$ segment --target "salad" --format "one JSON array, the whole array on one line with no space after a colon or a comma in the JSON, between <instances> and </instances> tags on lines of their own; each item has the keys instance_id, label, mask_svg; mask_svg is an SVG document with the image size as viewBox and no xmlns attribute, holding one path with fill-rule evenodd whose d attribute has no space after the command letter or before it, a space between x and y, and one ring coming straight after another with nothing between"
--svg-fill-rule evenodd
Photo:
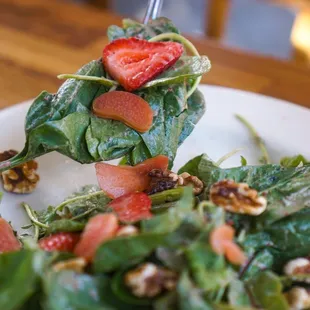
<instances>
[{"instance_id":1,"label":"salad","mask_svg":"<svg viewBox=\"0 0 310 310\"><path fill-rule=\"evenodd\" d=\"M94 163L98 184L86 186L56 206L48 206L43 212L37 212L27 203L22 204L31 224L22 228L34 230L32 234L17 234L6 220L0 217L0 309L11 310L28 309L71 310L136 309L197 309L242 310L257 309L278 310L310 308L310 164L302 155L282 159L280 164L271 164L266 147L254 128L241 116L237 116L250 131L262 153L261 165L249 166L245 158L241 157L241 166L227 169L220 168L222 160L215 162L204 153L187 162L179 171L172 171L173 161L178 148L191 133L205 111L205 100L197 88L203 74L210 70L210 62L206 56L200 56L193 44L180 35L177 28L167 18L158 18L145 25L126 19L122 28L112 25L108 30L110 43L105 47L101 58L85 65L75 74L62 74L58 77L66 80L55 95L43 91L34 101L27 114L25 126L26 144L22 152L9 151L2 153L0 167L3 181L15 181L14 186L7 183L5 189L14 192L18 178L25 176L24 184L29 192L36 189L34 185L39 179L34 159L52 151L57 151L83 164ZM121 158L117 166L104 161ZM17 193L24 193L19 187Z\"/></svg>"}]
</instances>

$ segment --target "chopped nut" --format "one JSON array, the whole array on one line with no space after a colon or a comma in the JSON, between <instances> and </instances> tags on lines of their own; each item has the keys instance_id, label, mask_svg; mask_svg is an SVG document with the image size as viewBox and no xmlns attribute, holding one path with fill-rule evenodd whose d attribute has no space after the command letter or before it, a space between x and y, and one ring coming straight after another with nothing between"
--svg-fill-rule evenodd
<instances>
[{"instance_id":1,"label":"chopped nut","mask_svg":"<svg viewBox=\"0 0 310 310\"><path fill-rule=\"evenodd\" d=\"M248 184L244 183L237 183L232 180L223 180L216 183L211 187L210 192L210 200L215 204L222 207L226 210L234 213L245 214L256 216L264 212L267 206L267 201L265 197L259 196L256 190L249 188Z\"/></svg>"},{"instance_id":2,"label":"chopped nut","mask_svg":"<svg viewBox=\"0 0 310 310\"><path fill-rule=\"evenodd\" d=\"M160 192L170 189L175 188L177 184L177 181L170 177L170 171L164 171L157 169L152 169L154 170L150 171L149 175L151 179L149 187L146 192L149 196L150 195Z\"/></svg>"},{"instance_id":3,"label":"chopped nut","mask_svg":"<svg viewBox=\"0 0 310 310\"><path fill-rule=\"evenodd\" d=\"M39 180L39 176L36 172L38 165L36 161L32 160L28 162L15 167L11 169L5 171L1 173L4 189L9 192L20 194L30 193L34 191ZM19 153L13 150L9 150L2 153L0 153L0 161L7 160Z\"/></svg>"},{"instance_id":4,"label":"chopped nut","mask_svg":"<svg viewBox=\"0 0 310 310\"><path fill-rule=\"evenodd\" d=\"M291 275L304 274L310 274L310 263L309 259L305 258L299 258L292 260L287 263L284 268L284 273L289 276Z\"/></svg>"},{"instance_id":5,"label":"chopped nut","mask_svg":"<svg viewBox=\"0 0 310 310\"><path fill-rule=\"evenodd\" d=\"M309 309L310 305L310 295L308 290L304 288L300 287L293 287L293 288L284 294L290 306L290 309L294 310L298 310Z\"/></svg>"},{"instance_id":6,"label":"chopped nut","mask_svg":"<svg viewBox=\"0 0 310 310\"><path fill-rule=\"evenodd\" d=\"M72 270L79 273L82 273L87 264L87 262L84 258L80 257L76 258L75 258L64 261L59 262L54 265L53 264L53 269L56 273L57 272L64 270Z\"/></svg>"},{"instance_id":7,"label":"chopped nut","mask_svg":"<svg viewBox=\"0 0 310 310\"><path fill-rule=\"evenodd\" d=\"M191 176L189 173L185 172L180 175L179 174L179 178L178 183L181 185L186 186L190 184L194 185L193 186L193 192L195 195L199 195L202 191L204 186L202 181L197 177L195 176ZM181 183L183 184L180 184Z\"/></svg>"},{"instance_id":8,"label":"chopped nut","mask_svg":"<svg viewBox=\"0 0 310 310\"><path fill-rule=\"evenodd\" d=\"M134 295L138 297L154 297L158 295L165 290L173 290L176 286L178 277L176 273L166 268L160 267L154 264L150 263L145 263L137 268L126 273L125 278L125 283L131 290Z\"/></svg>"},{"instance_id":9,"label":"chopped nut","mask_svg":"<svg viewBox=\"0 0 310 310\"><path fill-rule=\"evenodd\" d=\"M130 236L137 235L139 232L138 228L132 225L126 225L122 227L117 231L116 237L126 237Z\"/></svg>"}]
</instances>

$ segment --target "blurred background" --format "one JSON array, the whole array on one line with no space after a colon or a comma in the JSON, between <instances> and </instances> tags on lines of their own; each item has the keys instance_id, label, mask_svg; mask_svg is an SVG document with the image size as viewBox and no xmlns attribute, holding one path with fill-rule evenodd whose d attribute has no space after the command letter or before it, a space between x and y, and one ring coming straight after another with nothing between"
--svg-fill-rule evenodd
<instances>
[{"instance_id":1,"label":"blurred background","mask_svg":"<svg viewBox=\"0 0 310 310\"><path fill-rule=\"evenodd\" d=\"M207 36L219 41L224 45L248 51L281 59L292 60L310 66L310 0L165 0L161 15L171 18L183 33L199 36ZM89 4L98 8L107 9L119 14L142 20L148 0L69 0L85 4Z\"/></svg>"}]
</instances>

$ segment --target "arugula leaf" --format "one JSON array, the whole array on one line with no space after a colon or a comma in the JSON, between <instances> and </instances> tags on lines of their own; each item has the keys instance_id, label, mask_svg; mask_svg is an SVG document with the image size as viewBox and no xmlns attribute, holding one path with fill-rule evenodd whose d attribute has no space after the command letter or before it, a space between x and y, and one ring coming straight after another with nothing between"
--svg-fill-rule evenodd
<instances>
[{"instance_id":1,"label":"arugula leaf","mask_svg":"<svg viewBox=\"0 0 310 310\"><path fill-rule=\"evenodd\" d=\"M246 166L247 164L247 162L246 157L245 159L242 155L241 158L241 164L242 166Z\"/></svg>"},{"instance_id":2,"label":"arugula leaf","mask_svg":"<svg viewBox=\"0 0 310 310\"><path fill-rule=\"evenodd\" d=\"M47 234L51 234L59 232L78 232L83 230L85 226L86 225L80 222L68 219L60 219L62 220L57 220L52 222L47 230Z\"/></svg>"},{"instance_id":3,"label":"arugula leaf","mask_svg":"<svg viewBox=\"0 0 310 310\"><path fill-rule=\"evenodd\" d=\"M259 273L256 277L249 282L249 287L254 298L257 304L261 306L263 309L270 310L279 310L277 309L285 310L289 310L290 308L286 300L286 299L282 293L282 286L281 281L278 276L270 272L266 271L266 272Z\"/></svg>"},{"instance_id":4,"label":"arugula leaf","mask_svg":"<svg viewBox=\"0 0 310 310\"><path fill-rule=\"evenodd\" d=\"M309 164L310 162L302 155L301 154L291 157L284 157L280 160L280 164L284 167L296 167L300 165L302 165Z\"/></svg>"}]
</instances>

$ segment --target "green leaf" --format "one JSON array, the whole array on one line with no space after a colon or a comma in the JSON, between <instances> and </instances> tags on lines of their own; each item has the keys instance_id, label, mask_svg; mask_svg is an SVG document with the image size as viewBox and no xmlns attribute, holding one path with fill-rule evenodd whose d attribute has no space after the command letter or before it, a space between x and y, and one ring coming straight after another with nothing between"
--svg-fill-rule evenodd
<instances>
[{"instance_id":1,"label":"green leaf","mask_svg":"<svg viewBox=\"0 0 310 310\"><path fill-rule=\"evenodd\" d=\"M104 296L101 295L100 287L100 283L97 278L84 274L77 274L71 271L61 271L63 272L53 273L51 272L44 277L44 287L46 298L45 307L50 310L72 309L77 310L94 310L117 309L104 302Z\"/></svg>"},{"instance_id":2,"label":"green leaf","mask_svg":"<svg viewBox=\"0 0 310 310\"><path fill-rule=\"evenodd\" d=\"M207 56L182 56L176 63L176 64L167 70L155 79L145 84L143 88L155 87L156 86L169 85L178 83L182 83L189 79L195 78L204 74L211 70L211 64Z\"/></svg>"},{"instance_id":3,"label":"green leaf","mask_svg":"<svg viewBox=\"0 0 310 310\"><path fill-rule=\"evenodd\" d=\"M284 167L296 167L302 165L304 165L310 163L303 155L300 154L292 157L284 157L280 160L280 164Z\"/></svg>"},{"instance_id":4,"label":"green leaf","mask_svg":"<svg viewBox=\"0 0 310 310\"><path fill-rule=\"evenodd\" d=\"M245 159L242 155L241 157L241 165L243 166L247 166L247 162L246 157Z\"/></svg>"},{"instance_id":5,"label":"green leaf","mask_svg":"<svg viewBox=\"0 0 310 310\"><path fill-rule=\"evenodd\" d=\"M257 218L257 225L264 225L269 224L276 220L310 206L310 165L305 165L304 167L296 168L291 167L287 168L277 165L245 166L227 169L222 169L218 167L204 154L194 158L185 165L179 172L180 173L185 171L197 176L203 180L206 186L206 191L207 197L210 187L215 183L224 179L231 179L237 182L242 182L247 183L250 187L255 189L261 194L266 192L268 202L267 211Z\"/></svg>"},{"instance_id":6,"label":"green leaf","mask_svg":"<svg viewBox=\"0 0 310 310\"><path fill-rule=\"evenodd\" d=\"M196 287L195 286L191 280L187 271L184 271L181 276L177 287L177 290L179 298L179 309L184 310L189 310L187 309L196 310L211 310L213 309L203 297L201 291Z\"/></svg>"},{"instance_id":7,"label":"green leaf","mask_svg":"<svg viewBox=\"0 0 310 310\"><path fill-rule=\"evenodd\" d=\"M52 222L47 230L47 234L51 234L59 232L78 232L83 230L85 226L86 225L80 222L68 219L60 219L62 220L57 220Z\"/></svg>"},{"instance_id":8,"label":"green leaf","mask_svg":"<svg viewBox=\"0 0 310 310\"><path fill-rule=\"evenodd\" d=\"M207 243L197 242L191 245L186 251L186 255L188 262L189 268L197 285L201 289L206 292L215 292L227 286L233 278L234 274L231 268L227 265L223 256L220 256L213 252L210 247Z\"/></svg>"},{"instance_id":9,"label":"green leaf","mask_svg":"<svg viewBox=\"0 0 310 310\"><path fill-rule=\"evenodd\" d=\"M157 248L157 247L165 245L165 242L167 235L166 233L143 233L136 236L124 237L119 237L108 241L103 244L98 248L93 265L95 272L107 272L116 270L121 268L125 268L139 262Z\"/></svg>"},{"instance_id":10,"label":"green leaf","mask_svg":"<svg viewBox=\"0 0 310 310\"><path fill-rule=\"evenodd\" d=\"M282 292L282 285L279 277L272 273L267 271L268 272L263 272L259 273L256 277L249 282L249 287L253 296L259 306L260 305L263 309L270 310L289 310L290 308Z\"/></svg>"},{"instance_id":11,"label":"green leaf","mask_svg":"<svg viewBox=\"0 0 310 310\"><path fill-rule=\"evenodd\" d=\"M45 256L44 253L23 250L23 251L0 254L0 309L10 310L14 310L20 307L35 293L39 275L37 274L41 272Z\"/></svg>"},{"instance_id":12,"label":"green leaf","mask_svg":"<svg viewBox=\"0 0 310 310\"><path fill-rule=\"evenodd\" d=\"M182 222L191 212L193 208L193 195L191 186L184 188L184 193L182 197L178 202L175 207L169 208L166 213L155 216L153 218L141 222L141 227L143 232L162 233L168 233L176 230L180 226Z\"/></svg>"},{"instance_id":13,"label":"green leaf","mask_svg":"<svg viewBox=\"0 0 310 310\"><path fill-rule=\"evenodd\" d=\"M232 280L230 284L229 283L228 297L229 304L233 306L251 306L250 300L244 284L243 282L237 279L233 279L235 280Z\"/></svg>"},{"instance_id":14,"label":"green leaf","mask_svg":"<svg viewBox=\"0 0 310 310\"><path fill-rule=\"evenodd\" d=\"M255 253L256 251L269 248L275 258L275 268L279 269L285 263L289 260L294 258L306 256L310 253L310 208L302 210L275 222L255 234L249 234L246 238L244 244L243 244L249 254Z\"/></svg>"}]
</instances>

